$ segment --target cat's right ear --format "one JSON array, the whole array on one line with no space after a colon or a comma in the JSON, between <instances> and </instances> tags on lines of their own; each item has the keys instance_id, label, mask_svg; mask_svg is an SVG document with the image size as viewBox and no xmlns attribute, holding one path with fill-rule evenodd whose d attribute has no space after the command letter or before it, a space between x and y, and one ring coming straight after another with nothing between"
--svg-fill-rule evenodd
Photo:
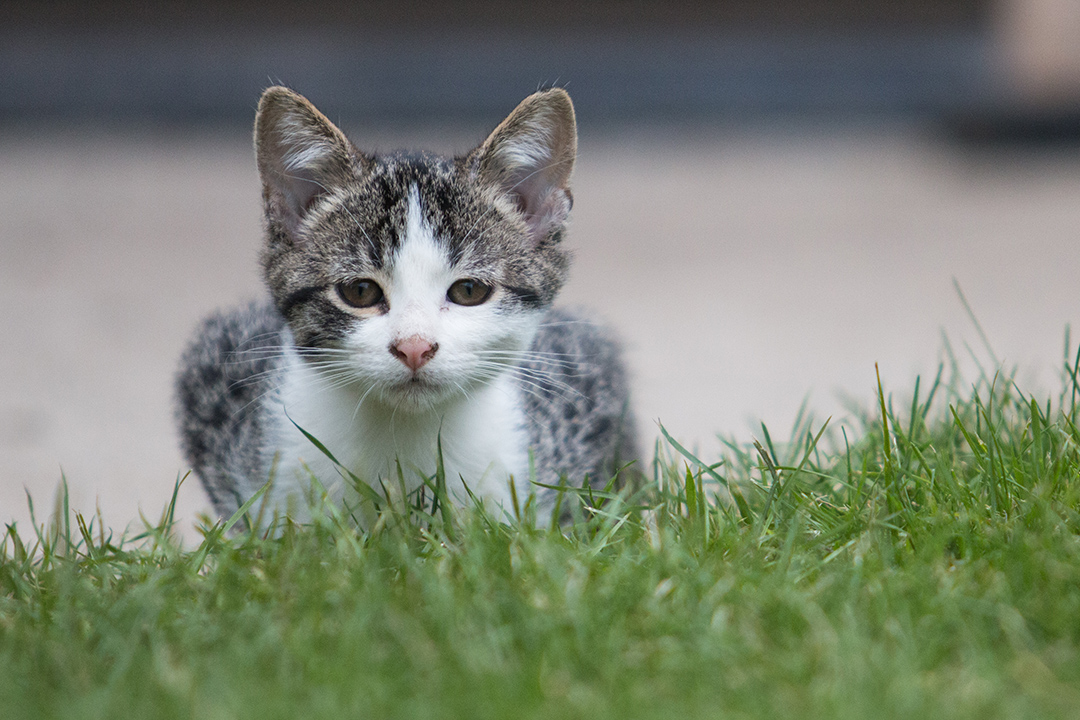
<instances>
[{"instance_id":1,"label":"cat's right ear","mask_svg":"<svg viewBox=\"0 0 1080 720\"><path fill-rule=\"evenodd\" d=\"M527 98L502 122L470 157L482 181L495 188L499 194L509 199L525 221L533 242L538 243L548 238L566 223L572 204L569 183L576 157L577 139L575 115L569 95L559 87L535 93Z\"/></svg>"},{"instance_id":2,"label":"cat's right ear","mask_svg":"<svg viewBox=\"0 0 1080 720\"><path fill-rule=\"evenodd\" d=\"M354 170L361 161L354 147L341 131L304 97L284 87L271 87L264 92L260 100L255 125L255 146L258 165L268 212L281 223L294 240L303 218L320 197L355 177Z\"/></svg>"}]
</instances>

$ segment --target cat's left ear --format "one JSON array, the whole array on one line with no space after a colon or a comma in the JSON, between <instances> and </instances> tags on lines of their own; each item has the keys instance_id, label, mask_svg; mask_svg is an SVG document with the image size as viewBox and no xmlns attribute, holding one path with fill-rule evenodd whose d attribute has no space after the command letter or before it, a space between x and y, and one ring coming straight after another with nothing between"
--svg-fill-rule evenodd
<instances>
[{"instance_id":1,"label":"cat's left ear","mask_svg":"<svg viewBox=\"0 0 1080 720\"><path fill-rule=\"evenodd\" d=\"M342 132L304 97L284 87L272 87L265 91L260 100L255 126L255 141L257 160L268 211L272 217L280 222L294 240L304 217L320 197L355 177L353 168L361 162L355 149Z\"/></svg>"},{"instance_id":2,"label":"cat's left ear","mask_svg":"<svg viewBox=\"0 0 1080 720\"><path fill-rule=\"evenodd\" d=\"M472 155L480 179L511 200L527 222L533 242L540 243L563 226L569 216L572 200L569 184L576 156L577 142L575 114L569 95L559 87L530 95L500 124Z\"/></svg>"}]
</instances>

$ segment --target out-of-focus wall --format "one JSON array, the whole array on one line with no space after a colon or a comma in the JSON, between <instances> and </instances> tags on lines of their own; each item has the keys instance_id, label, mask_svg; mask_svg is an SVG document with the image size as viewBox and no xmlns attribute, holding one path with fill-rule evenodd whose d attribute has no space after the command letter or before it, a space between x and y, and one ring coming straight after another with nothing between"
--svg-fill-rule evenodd
<instances>
[{"instance_id":1,"label":"out-of-focus wall","mask_svg":"<svg viewBox=\"0 0 1080 720\"><path fill-rule=\"evenodd\" d=\"M997 0L994 18L999 50L998 58L1009 92L1017 102L1041 107L1080 106L1080 2L1076 0Z\"/></svg>"},{"instance_id":2,"label":"out-of-focus wall","mask_svg":"<svg viewBox=\"0 0 1080 720\"><path fill-rule=\"evenodd\" d=\"M450 0L438 3L416 0L326 1L314 5L273 0L203 0L166 4L114 0L86 3L65 0L0 4L0 121L79 120L181 122L247 118L261 89L277 81L297 87L317 101L331 99L346 116L359 119L476 117L496 115L537 84L567 84L588 111L582 121L761 115L821 115L943 113L970 105L986 94L991 81L986 0L750 0L663 2L659 0Z\"/></svg>"},{"instance_id":3,"label":"out-of-focus wall","mask_svg":"<svg viewBox=\"0 0 1080 720\"><path fill-rule=\"evenodd\" d=\"M751 0L681 0L677 3L663 0L411 0L324 0L316 5L278 0L191 0L181 3L149 3L139 0L100 0L90 3L71 0L37 0L33 2L9 2L0 8L0 18L25 24L81 26L98 23L142 25L162 22L192 24L222 22L290 27L332 24L356 27L427 26L460 28L469 25L529 28L540 31L561 27L655 27L665 25L795 25L802 26L935 25L980 22L987 17L988 0Z\"/></svg>"}]
</instances>

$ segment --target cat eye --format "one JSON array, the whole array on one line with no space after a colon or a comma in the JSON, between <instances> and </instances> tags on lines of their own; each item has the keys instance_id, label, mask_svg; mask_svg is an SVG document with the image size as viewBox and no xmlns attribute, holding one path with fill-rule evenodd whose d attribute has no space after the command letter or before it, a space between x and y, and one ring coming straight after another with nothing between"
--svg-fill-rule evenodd
<instances>
[{"instance_id":1,"label":"cat eye","mask_svg":"<svg viewBox=\"0 0 1080 720\"><path fill-rule=\"evenodd\" d=\"M473 306L481 304L488 299L492 292L492 287L476 280L464 279L456 282L450 287L447 293L447 299L456 304L466 306Z\"/></svg>"},{"instance_id":2,"label":"cat eye","mask_svg":"<svg viewBox=\"0 0 1080 720\"><path fill-rule=\"evenodd\" d=\"M358 279L337 284L337 291L341 299L350 306L361 308L372 307L384 299L384 293L380 286L373 281L365 279Z\"/></svg>"}]
</instances>

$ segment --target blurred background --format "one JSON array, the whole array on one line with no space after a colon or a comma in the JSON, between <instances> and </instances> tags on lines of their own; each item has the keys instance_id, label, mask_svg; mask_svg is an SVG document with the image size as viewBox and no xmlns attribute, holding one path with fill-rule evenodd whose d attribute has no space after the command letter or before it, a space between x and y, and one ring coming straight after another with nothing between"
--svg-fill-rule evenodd
<instances>
[{"instance_id":1,"label":"blurred background","mask_svg":"<svg viewBox=\"0 0 1080 720\"><path fill-rule=\"evenodd\" d=\"M529 92L554 83L570 90L580 118L580 148L570 242L577 257L563 303L590 307L626 340L643 440L650 448L658 422L711 458L720 448L717 434L747 443L767 422L773 437L786 437L804 400L820 421L851 422L851 405L872 403L877 362L886 391L907 399L917 375L932 376L951 353L970 381L983 369L1019 367L1019 386L1045 399L1059 388L1066 325L1078 319L1080 214L1080 3L1070 0L730 0L725 2L461 0L294 3L205 0L170 5L119 1L41 1L0 3L0 521L28 530L27 491L44 517L63 474L76 508L89 513L99 504L107 524L119 529L143 513L157 519L183 466L172 427L171 382L177 358L196 320L210 310L260 295L261 206L249 132L260 90L280 82L305 94L367 150L421 145L442 152L468 151ZM179 513L187 529L208 504L193 477L180 492ZM989 349L965 309L958 286L985 331Z\"/></svg>"}]
</instances>

